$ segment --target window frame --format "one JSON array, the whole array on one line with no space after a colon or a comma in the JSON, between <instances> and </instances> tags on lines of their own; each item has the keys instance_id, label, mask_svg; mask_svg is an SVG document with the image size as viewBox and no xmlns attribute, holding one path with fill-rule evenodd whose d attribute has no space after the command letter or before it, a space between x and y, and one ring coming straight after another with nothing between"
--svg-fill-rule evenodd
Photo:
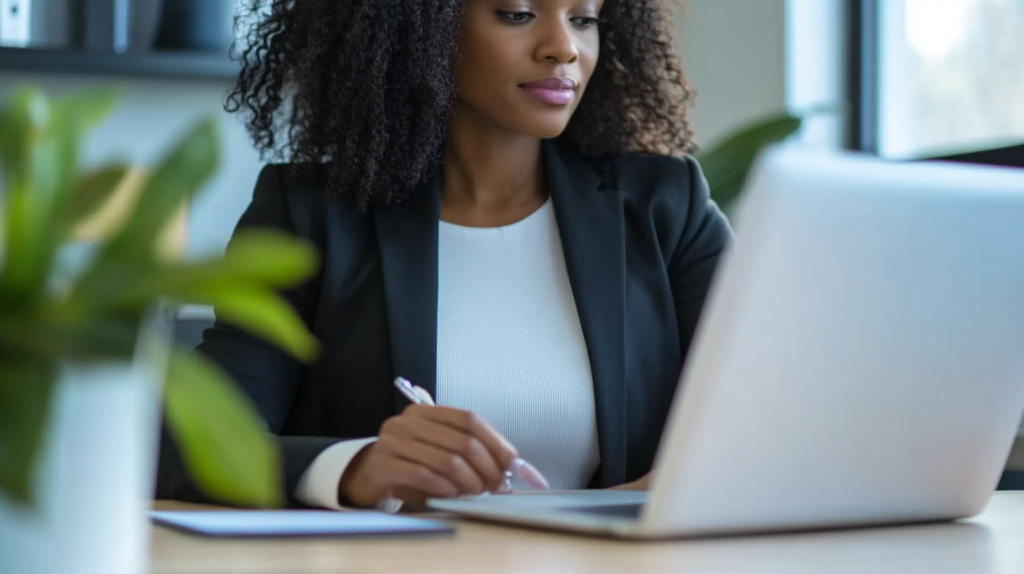
<instances>
[{"instance_id":1,"label":"window frame","mask_svg":"<svg viewBox=\"0 0 1024 574\"><path fill-rule=\"evenodd\" d=\"M850 120L846 144L848 149L877 155L879 151L879 136L881 93L880 79L882 50L881 39L881 0L847 0L848 41L847 58L847 100L850 104ZM938 157L930 159L999 166L1024 168L1024 144L1014 145Z\"/></svg>"},{"instance_id":2,"label":"window frame","mask_svg":"<svg viewBox=\"0 0 1024 574\"><path fill-rule=\"evenodd\" d=\"M847 132L847 147L851 150L874 154L878 154L878 137L880 93L879 81L880 75L880 37L879 0L847 0L847 16L848 26L847 99L851 106L849 128Z\"/></svg>"}]
</instances>

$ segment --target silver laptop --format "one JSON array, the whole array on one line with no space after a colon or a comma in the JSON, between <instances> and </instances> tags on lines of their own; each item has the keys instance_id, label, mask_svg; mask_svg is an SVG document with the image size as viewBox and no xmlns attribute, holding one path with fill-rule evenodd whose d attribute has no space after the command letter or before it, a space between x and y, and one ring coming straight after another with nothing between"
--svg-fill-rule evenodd
<instances>
[{"instance_id":1,"label":"silver laptop","mask_svg":"<svg viewBox=\"0 0 1024 574\"><path fill-rule=\"evenodd\" d=\"M980 513L996 486L1024 412L1024 171L938 163L897 164L855 155L836 155L780 148L765 153L754 168L736 218L737 239L722 261L660 445L650 493L606 491L482 497L470 500L431 500L430 507L481 519L630 538L669 538L951 520Z\"/></svg>"}]
</instances>

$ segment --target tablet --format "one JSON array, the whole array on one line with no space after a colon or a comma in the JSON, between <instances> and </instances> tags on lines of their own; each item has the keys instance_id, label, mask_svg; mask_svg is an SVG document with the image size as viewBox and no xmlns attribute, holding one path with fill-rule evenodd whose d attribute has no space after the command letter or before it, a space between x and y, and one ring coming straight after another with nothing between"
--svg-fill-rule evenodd
<instances>
[{"instance_id":1,"label":"tablet","mask_svg":"<svg viewBox=\"0 0 1024 574\"><path fill-rule=\"evenodd\" d=\"M150 518L155 524L193 534L213 537L234 538L267 537L338 537L412 535L441 535L454 533L454 528L449 524L442 521L372 512L341 512L306 510L262 511L240 511L150 511Z\"/></svg>"}]
</instances>

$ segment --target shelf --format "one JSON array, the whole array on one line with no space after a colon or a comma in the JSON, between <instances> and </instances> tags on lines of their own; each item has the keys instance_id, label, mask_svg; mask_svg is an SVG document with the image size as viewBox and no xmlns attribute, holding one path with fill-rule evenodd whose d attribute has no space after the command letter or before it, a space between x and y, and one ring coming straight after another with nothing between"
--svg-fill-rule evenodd
<instances>
[{"instance_id":1,"label":"shelf","mask_svg":"<svg viewBox=\"0 0 1024 574\"><path fill-rule=\"evenodd\" d=\"M221 81L232 81L238 73L239 64L220 54L193 52L155 52L119 55L68 50L52 50L9 48L0 48L0 73L17 72L59 74L79 74L113 76L186 79Z\"/></svg>"}]
</instances>

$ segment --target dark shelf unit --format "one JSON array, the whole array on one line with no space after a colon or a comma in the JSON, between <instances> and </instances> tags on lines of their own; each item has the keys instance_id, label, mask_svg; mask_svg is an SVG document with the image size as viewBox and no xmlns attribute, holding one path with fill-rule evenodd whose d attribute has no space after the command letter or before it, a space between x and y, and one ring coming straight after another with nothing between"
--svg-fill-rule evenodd
<instances>
[{"instance_id":1,"label":"dark shelf unit","mask_svg":"<svg viewBox=\"0 0 1024 574\"><path fill-rule=\"evenodd\" d=\"M158 52L119 54L81 51L10 48L0 48L0 72L67 74L202 80L217 81L229 81L234 79L239 69L239 63L231 60L226 54L195 52Z\"/></svg>"}]
</instances>

